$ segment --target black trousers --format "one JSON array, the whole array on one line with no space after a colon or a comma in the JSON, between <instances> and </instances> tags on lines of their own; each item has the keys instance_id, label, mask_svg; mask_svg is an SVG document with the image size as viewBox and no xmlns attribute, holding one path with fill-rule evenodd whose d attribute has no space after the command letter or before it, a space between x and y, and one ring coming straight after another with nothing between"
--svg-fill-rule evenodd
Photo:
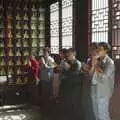
<instances>
[{"instance_id":1,"label":"black trousers","mask_svg":"<svg viewBox=\"0 0 120 120\"><path fill-rule=\"evenodd\" d=\"M62 108L66 117L66 120L84 120L84 113L82 105L82 82L80 83L74 83L70 82L71 80L69 79L64 80L60 81L62 82L61 84L62 88L60 89L62 89L61 93L62 91L61 95L62 93L61 98L62 106L63 106ZM80 80L79 78L78 80Z\"/></svg>"},{"instance_id":2,"label":"black trousers","mask_svg":"<svg viewBox=\"0 0 120 120\"><path fill-rule=\"evenodd\" d=\"M41 80L40 83L40 96L42 100L46 101L50 100L50 98L52 95L52 80L47 81Z\"/></svg>"}]
</instances>

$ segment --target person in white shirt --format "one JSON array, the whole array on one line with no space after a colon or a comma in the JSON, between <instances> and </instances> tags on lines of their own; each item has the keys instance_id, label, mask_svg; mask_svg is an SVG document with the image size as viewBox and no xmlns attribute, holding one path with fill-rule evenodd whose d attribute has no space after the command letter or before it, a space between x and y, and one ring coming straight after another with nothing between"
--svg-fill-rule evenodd
<instances>
[{"instance_id":1,"label":"person in white shirt","mask_svg":"<svg viewBox=\"0 0 120 120\"><path fill-rule=\"evenodd\" d=\"M93 106L93 110L96 118L96 120L111 120L109 112L109 103L112 96L114 90L115 68L114 62L108 55L108 51L109 53L110 48L109 44L105 43L106 42L100 42L98 46L98 54L96 58L96 55L92 61L92 64L91 71L89 72L93 73L92 76L92 80L96 87L94 90L94 94L92 90L91 94L92 93Z\"/></svg>"},{"instance_id":2,"label":"person in white shirt","mask_svg":"<svg viewBox=\"0 0 120 120\"><path fill-rule=\"evenodd\" d=\"M43 50L43 55L40 60L40 67L39 74L41 91L41 95L43 95L45 97L50 97L52 93L52 86L53 72L53 68L55 67L55 63L54 59L50 56L50 49L47 47L46 46Z\"/></svg>"}]
</instances>

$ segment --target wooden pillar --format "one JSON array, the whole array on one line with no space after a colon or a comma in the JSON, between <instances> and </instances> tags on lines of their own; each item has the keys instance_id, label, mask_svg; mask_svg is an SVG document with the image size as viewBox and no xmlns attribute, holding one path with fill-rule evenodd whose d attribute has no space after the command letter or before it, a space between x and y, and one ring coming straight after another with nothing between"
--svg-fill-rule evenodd
<instances>
[{"instance_id":1,"label":"wooden pillar","mask_svg":"<svg viewBox=\"0 0 120 120\"><path fill-rule=\"evenodd\" d=\"M44 2L45 8L45 46L50 47L50 4L49 0L47 0Z\"/></svg>"},{"instance_id":2,"label":"wooden pillar","mask_svg":"<svg viewBox=\"0 0 120 120\"><path fill-rule=\"evenodd\" d=\"M88 4L89 0L75 0L74 3L74 26L75 24L74 30L74 34L75 48L77 52L77 58L81 60L82 62L88 54L88 42L89 44L88 37Z\"/></svg>"}]
</instances>

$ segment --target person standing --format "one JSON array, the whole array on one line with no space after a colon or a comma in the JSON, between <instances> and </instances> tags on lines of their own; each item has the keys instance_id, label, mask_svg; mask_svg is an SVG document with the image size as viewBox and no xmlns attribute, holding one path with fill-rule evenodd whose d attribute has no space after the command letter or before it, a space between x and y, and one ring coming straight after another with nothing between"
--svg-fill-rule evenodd
<instances>
[{"instance_id":1,"label":"person standing","mask_svg":"<svg viewBox=\"0 0 120 120\"><path fill-rule=\"evenodd\" d=\"M38 75L39 71L39 63L33 54L30 58L29 65L32 69L33 70L33 74L36 86L37 85L39 84L39 79Z\"/></svg>"},{"instance_id":2,"label":"person standing","mask_svg":"<svg viewBox=\"0 0 120 120\"><path fill-rule=\"evenodd\" d=\"M60 103L60 84L62 77L64 77L62 74L64 66L66 51L67 53L67 49L63 48L65 49L61 49L59 53L59 56L56 56L56 57L55 61L57 65L54 69L53 82L53 99L54 99L56 103Z\"/></svg>"},{"instance_id":3,"label":"person standing","mask_svg":"<svg viewBox=\"0 0 120 120\"><path fill-rule=\"evenodd\" d=\"M98 46L98 53L97 55L93 57L92 62L92 66L90 72L92 76L92 80L96 85L95 84L95 89L91 91L91 95L93 104L93 109L95 116L96 120L111 120L109 112L109 103L114 89L114 85L115 67L114 62L108 55L108 51L109 53L110 48L109 44L108 44L104 42L100 42Z\"/></svg>"},{"instance_id":4,"label":"person standing","mask_svg":"<svg viewBox=\"0 0 120 120\"><path fill-rule=\"evenodd\" d=\"M84 60L86 61L82 63L82 71L84 74L83 89L83 103L85 118L85 120L95 120L95 116L93 112L93 105L95 110L96 96L96 81L92 79L93 77L91 76L95 73L93 72L95 71L91 72L92 65L92 61L95 55L96 57L98 53L98 43L93 42L90 47L89 56ZM95 104L92 104L93 103Z\"/></svg>"},{"instance_id":5,"label":"person standing","mask_svg":"<svg viewBox=\"0 0 120 120\"><path fill-rule=\"evenodd\" d=\"M30 89L28 91L30 92L28 92L29 96L30 99L29 99L31 103L36 104L37 104L37 103L39 100L39 83L40 81L38 76L39 70L39 63L35 57L35 55L31 55L28 61L28 64L27 64L29 71L28 69L29 73L28 72L29 75L27 76L31 76L29 78L30 83L29 81L29 85L27 89Z\"/></svg>"},{"instance_id":6,"label":"person standing","mask_svg":"<svg viewBox=\"0 0 120 120\"><path fill-rule=\"evenodd\" d=\"M50 55L50 49L47 47L46 46L43 50L43 55L40 60L40 72L39 70L40 85L41 95L42 99L46 100L50 99L50 98L52 95L52 86L53 72L53 68L55 67L55 63L54 60Z\"/></svg>"},{"instance_id":7,"label":"person standing","mask_svg":"<svg viewBox=\"0 0 120 120\"><path fill-rule=\"evenodd\" d=\"M70 48L71 49L68 49L66 56L66 60L64 62L64 72L63 70L64 77L61 82L61 95L62 93L61 99L63 103L63 107L64 107L63 109L66 116L66 119L69 120L78 120L83 119L82 116L83 115L81 101L82 98L80 97L82 96L81 94L82 90L81 92L82 85L81 82L82 84L82 79L80 77L81 66L81 62L80 61L76 59L76 51L74 49Z\"/></svg>"}]
</instances>

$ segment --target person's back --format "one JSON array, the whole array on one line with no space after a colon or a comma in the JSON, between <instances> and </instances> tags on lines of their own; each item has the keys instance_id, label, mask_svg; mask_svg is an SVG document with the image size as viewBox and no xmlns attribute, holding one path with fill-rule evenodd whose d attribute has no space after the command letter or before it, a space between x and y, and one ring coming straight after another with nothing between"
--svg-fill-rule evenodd
<instances>
[{"instance_id":1,"label":"person's back","mask_svg":"<svg viewBox=\"0 0 120 120\"><path fill-rule=\"evenodd\" d=\"M34 75L34 80L38 80L39 78L38 79L39 66L39 62L34 58L35 59L31 58L30 60L31 64L31 67L33 71Z\"/></svg>"}]
</instances>

